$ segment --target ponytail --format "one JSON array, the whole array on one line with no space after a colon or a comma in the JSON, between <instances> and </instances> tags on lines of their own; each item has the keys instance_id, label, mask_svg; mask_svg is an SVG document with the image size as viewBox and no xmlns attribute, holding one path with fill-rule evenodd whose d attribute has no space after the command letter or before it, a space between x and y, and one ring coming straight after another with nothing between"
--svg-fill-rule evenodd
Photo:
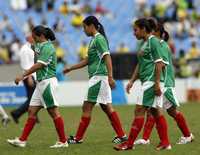
<instances>
[{"instance_id":1,"label":"ponytail","mask_svg":"<svg viewBox=\"0 0 200 155\"><path fill-rule=\"evenodd\" d=\"M160 38L161 38L165 41L167 42L169 39L169 34L165 29L162 23L158 23L158 29L160 32Z\"/></svg>"},{"instance_id":2,"label":"ponytail","mask_svg":"<svg viewBox=\"0 0 200 155\"><path fill-rule=\"evenodd\" d=\"M48 40L54 41L56 38L54 33L50 28L42 26L43 25L39 25L35 27L34 27L32 31L35 35L39 36L44 35L44 37Z\"/></svg>"}]
</instances>

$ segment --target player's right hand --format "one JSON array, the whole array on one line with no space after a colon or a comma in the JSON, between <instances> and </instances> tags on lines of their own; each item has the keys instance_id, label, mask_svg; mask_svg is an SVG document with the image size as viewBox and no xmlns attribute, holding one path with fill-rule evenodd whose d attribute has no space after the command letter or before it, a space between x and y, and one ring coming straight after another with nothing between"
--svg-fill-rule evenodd
<instances>
[{"instance_id":1,"label":"player's right hand","mask_svg":"<svg viewBox=\"0 0 200 155\"><path fill-rule=\"evenodd\" d=\"M63 71L64 74L66 74L72 70L68 67L66 67Z\"/></svg>"},{"instance_id":2,"label":"player's right hand","mask_svg":"<svg viewBox=\"0 0 200 155\"><path fill-rule=\"evenodd\" d=\"M22 81L24 77L22 76L24 75L20 75L16 77L15 80L15 84L18 85L20 81Z\"/></svg>"},{"instance_id":3,"label":"player's right hand","mask_svg":"<svg viewBox=\"0 0 200 155\"><path fill-rule=\"evenodd\" d=\"M126 87L126 91L129 95L130 93L130 89L132 88L133 84L133 82L131 81L129 81Z\"/></svg>"}]
</instances>

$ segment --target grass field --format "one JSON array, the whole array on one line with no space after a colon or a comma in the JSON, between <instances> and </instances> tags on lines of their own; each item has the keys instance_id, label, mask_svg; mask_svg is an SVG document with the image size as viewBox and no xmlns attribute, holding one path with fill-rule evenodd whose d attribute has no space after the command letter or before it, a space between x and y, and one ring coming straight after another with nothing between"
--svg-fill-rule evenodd
<instances>
[{"instance_id":1,"label":"grass field","mask_svg":"<svg viewBox=\"0 0 200 155\"><path fill-rule=\"evenodd\" d=\"M167 118L169 126L169 134L173 149L169 151L156 151L155 148L158 142L158 138L155 129L153 132L151 140L151 144L147 146L136 146L136 149L134 150L122 152L117 152L113 149L113 145L111 141L115 134L114 133L105 114L101 111L99 107L96 107L93 112L93 116L92 121L87 131L83 144L71 145L67 148L63 149L58 149L54 150L49 148L50 145L54 144L57 138L53 123L45 110L41 110L39 115L41 122L40 124L36 125L34 129L29 138L26 148L17 148L9 145L6 141L7 138L12 138L20 135L26 118L25 114L20 121L20 124L17 125L12 122L6 127L0 126L0 155L60 155L58 154L67 155L113 155L122 154L127 155L131 154L138 155L151 155L155 154L164 155L199 155L200 149L200 141L199 139L200 135L199 128L200 130L200 125L199 121L200 117L200 104L194 103L189 104L184 104L180 109L185 115L189 123L191 129L196 139L193 143L185 145L177 145L175 144L177 140L181 135L181 134L174 121L168 116ZM60 109L65 121L66 134L74 134L78 125L81 113L81 107L67 107ZM133 115L134 106L115 106L116 110L118 111L124 128L128 134L130 127ZM8 112L12 109L7 109Z\"/></svg>"}]
</instances>

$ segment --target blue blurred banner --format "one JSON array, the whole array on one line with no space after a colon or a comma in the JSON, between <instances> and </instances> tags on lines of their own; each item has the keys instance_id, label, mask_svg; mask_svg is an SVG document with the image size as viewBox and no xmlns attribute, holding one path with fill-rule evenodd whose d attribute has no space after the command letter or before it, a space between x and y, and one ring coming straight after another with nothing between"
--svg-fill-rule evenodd
<instances>
[{"instance_id":1,"label":"blue blurred banner","mask_svg":"<svg viewBox=\"0 0 200 155\"><path fill-rule=\"evenodd\" d=\"M112 91L112 103L115 105L127 104L127 101L125 93L123 81L121 80L116 80L116 86Z\"/></svg>"},{"instance_id":2,"label":"blue blurred banner","mask_svg":"<svg viewBox=\"0 0 200 155\"><path fill-rule=\"evenodd\" d=\"M0 85L0 104L4 106L14 106L19 105L25 102L26 98L26 93L25 89L23 85L18 86L8 85Z\"/></svg>"}]
</instances>

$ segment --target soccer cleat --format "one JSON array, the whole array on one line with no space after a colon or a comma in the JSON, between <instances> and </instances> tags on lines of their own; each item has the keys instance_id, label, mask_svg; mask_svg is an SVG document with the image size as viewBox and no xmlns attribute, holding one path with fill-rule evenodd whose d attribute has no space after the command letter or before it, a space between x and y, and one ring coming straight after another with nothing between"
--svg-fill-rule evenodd
<instances>
[{"instance_id":1,"label":"soccer cleat","mask_svg":"<svg viewBox=\"0 0 200 155\"><path fill-rule=\"evenodd\" d=\"M194 137L192 133L191 133L189 137L186 137L182 136L176 144L186 144L192 142L194 139Z\"/></svg>"},{"instance_id":2,"label":"soccer cleat","mask_svg":"<svg viewBox=\"0 0 200 155\"><path fill-rule=\"evenodd\" d=\"M128 140L128 138L125 134L124 136L120 138L121 137L115 136L114 139L112 141L113 143L118 144L122 143Z\"/></svg>"},{"instance_id":3,"label":"soccer cleat","mask_svg":"<svg viewBox=\"0 0 200 155\"><path fill-rule=\"evenodd\" d=\"M67 140L65 143L61 142L57 142L53 145L49 147L51 148L64 148L69 146Z\"/></svg>"},{"instance_id":4,"label":"soccer cleat","mask_svg":"<svg viewBox=\"0 0 200 155\"><path fill-rule=\"evenodd\" d=\"M3 126L7 126L7 125L10 121L11 120L7 117L2 119L2 124Z\"/></svg>"},{"instance_id":5,"label":"soccer cleat","mask_svg":"<svg viewBox=\"0 0 200 155\"><path fill-rule=\"evenodd\" d=\"M134 147L129 145L127 140L126 142L125 140L125 142L115 146L114 147L115 150L120 151L129 150L134 149Z\"/></svg>"},{"instance_id":6,"label":"soccer cleat","mask_svg":"<svg viewBox=\"0 0 200 155\"><path fill-rule=\"evenodd\" d=\"M12 145L18 147L25 147L26 145L26 141L22 141L18 138L14 138L16 139L7 139L7 142Z\"/></svg>"},{"instance_id":7,"label":"soccer cleat","mask_svg":"<svg viewBox=\"0 0 200 155\"><path fill-rule=\"evenodd\" d=\"M68 139L68 143L71 144L80 144L84 141L81 139L82 140L77 140L76 137L72 136L71 135Z\"/></svg>"},{"instance_id":8,"label":"soccer cleat","mask_svg":"<svg viewBox=\"0 0 200 155\"><path fill-rule=\"evenodd\" d=\"M143 139L139 139L135 141L134 144L135 145L145 145L150 144L150 140L149 139L147 140Z\"/></svg>"},{"instance_id":9,"label":"soccer cleat","mask_svg":"<svg viewBox=\"0 0 200 155\"><path fill-rule=\"evenodd\" d=\"M172 148L170 144L166 145L164 145L160 143L156 148L157 151L164 150L171 150Z\"/></svg>"}]
</instances>

